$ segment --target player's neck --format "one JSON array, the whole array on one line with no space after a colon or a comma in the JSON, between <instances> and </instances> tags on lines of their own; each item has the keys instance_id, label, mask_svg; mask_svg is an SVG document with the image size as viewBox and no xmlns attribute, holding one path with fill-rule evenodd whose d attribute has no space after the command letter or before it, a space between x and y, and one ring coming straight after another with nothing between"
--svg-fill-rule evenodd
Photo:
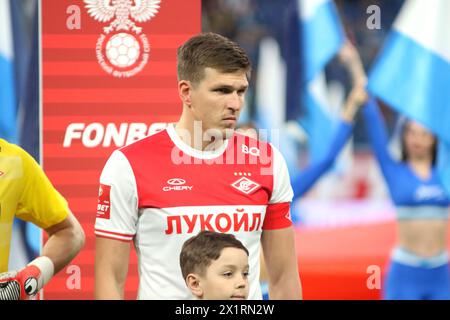
<instances>
[{"instance_id":1,"label":"player's neck","mask_svg":"<svg viewBox=\"0 0 450 320\"><path fill-rule=\"evenodd\" d=\"M200 122L196 121L187 121L181 117L179 122L174 124L174 128L177 134L183 142L192 148L202 151L213 151L219 149L223 144L225 140L221 139L216 139L216 137L205 134L205 131L202 127Z\"/></svg>"}]
</instances>

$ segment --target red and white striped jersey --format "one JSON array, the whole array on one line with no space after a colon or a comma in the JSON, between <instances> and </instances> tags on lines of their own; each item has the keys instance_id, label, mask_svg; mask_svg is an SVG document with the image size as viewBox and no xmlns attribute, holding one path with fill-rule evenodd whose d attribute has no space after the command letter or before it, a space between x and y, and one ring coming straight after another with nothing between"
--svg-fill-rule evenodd
<instances>
[{"instance_id":1,"label":"red and white striped jersey","mask_svg":"<svg viewBox=\"0 0 450 320\"><path fill-rule=\"evenodd\" d=\"M249 249L250 279L249 299L262 299L259 281L259 258L261 233L265 230L286 228L292 225L289 209L293 194L285 161L279 151L270 144L236 133L215 151L199 151L185 144L177 134L172 124L166 129L113 152L103 170L101 176L95 232L97 236L123 241L134 241L138 256L140 281L137 299L190 299L194 298L184 282L179 264L179 255L184 242L202 230L208 230L233 234Z\"/></svg>"}]
</instances>

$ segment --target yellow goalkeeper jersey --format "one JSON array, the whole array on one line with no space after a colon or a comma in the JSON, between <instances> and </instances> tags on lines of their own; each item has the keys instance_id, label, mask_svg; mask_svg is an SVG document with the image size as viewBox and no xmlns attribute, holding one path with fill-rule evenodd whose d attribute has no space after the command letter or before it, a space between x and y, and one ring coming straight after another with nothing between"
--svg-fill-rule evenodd
<instances>
[{"instance_id":1,"label":"yellow goalkeeper jersey","mask_svg":"<svg viewBox=\"0 0 450 320\"><path fill-rule=\"evenodd\" d=\"M36 161L26 152L18 146L0 139L0 272L7 272L10 247L11 235L14 217L31 222L44 229L63 221L68 216L69 210L68 205L65 199L58 193Z\"/></svg>"}]
</instances>

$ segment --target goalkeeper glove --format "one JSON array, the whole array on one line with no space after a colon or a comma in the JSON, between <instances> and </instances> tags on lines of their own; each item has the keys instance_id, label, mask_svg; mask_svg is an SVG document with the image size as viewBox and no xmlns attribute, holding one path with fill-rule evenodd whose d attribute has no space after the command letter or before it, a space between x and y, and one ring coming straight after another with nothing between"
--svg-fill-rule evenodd
<instances>
[{"instance_id":1,"label":"goalkeeper glove","mask_svg":"<svg viewBox=\"0 0 450 320\"><path fill-rule=\"evenodd\" d=\"M17 272L18 271L7 272L0 274L0 300L32 300L42 287L53 277L54 267L53 262L47 257L43 256L34 260L24 268Z\"/></svg>"}]
</instances>

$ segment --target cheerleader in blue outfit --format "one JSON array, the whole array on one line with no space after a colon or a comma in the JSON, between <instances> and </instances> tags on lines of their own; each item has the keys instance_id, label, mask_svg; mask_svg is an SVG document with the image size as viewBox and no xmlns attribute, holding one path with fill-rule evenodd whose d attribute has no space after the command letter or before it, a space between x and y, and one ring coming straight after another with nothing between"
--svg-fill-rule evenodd
<instances>
[{"instance_id":1,"label":"cheerleader in blue outfit","mask_svg":"<svg viewBox=\"0 0 450 320\"><path fill-rule=\"evenodd\" d=\"M450 299L450 276L447 251L446 247L449 199L439 181L435 166L437 140L429 131L419 124L413 121L407 121L403 127L402 134L402 161L396 161L390 156L387 148L388 140L386 129L378 105L374 99L370 99L363 109L366 126L374 152L388 187L392 200L396 207L398 224L398 244L392 251L391 258L383 290L384 299L405 299L409 300L428 299Z\"/></svg>"}]
</instances>

